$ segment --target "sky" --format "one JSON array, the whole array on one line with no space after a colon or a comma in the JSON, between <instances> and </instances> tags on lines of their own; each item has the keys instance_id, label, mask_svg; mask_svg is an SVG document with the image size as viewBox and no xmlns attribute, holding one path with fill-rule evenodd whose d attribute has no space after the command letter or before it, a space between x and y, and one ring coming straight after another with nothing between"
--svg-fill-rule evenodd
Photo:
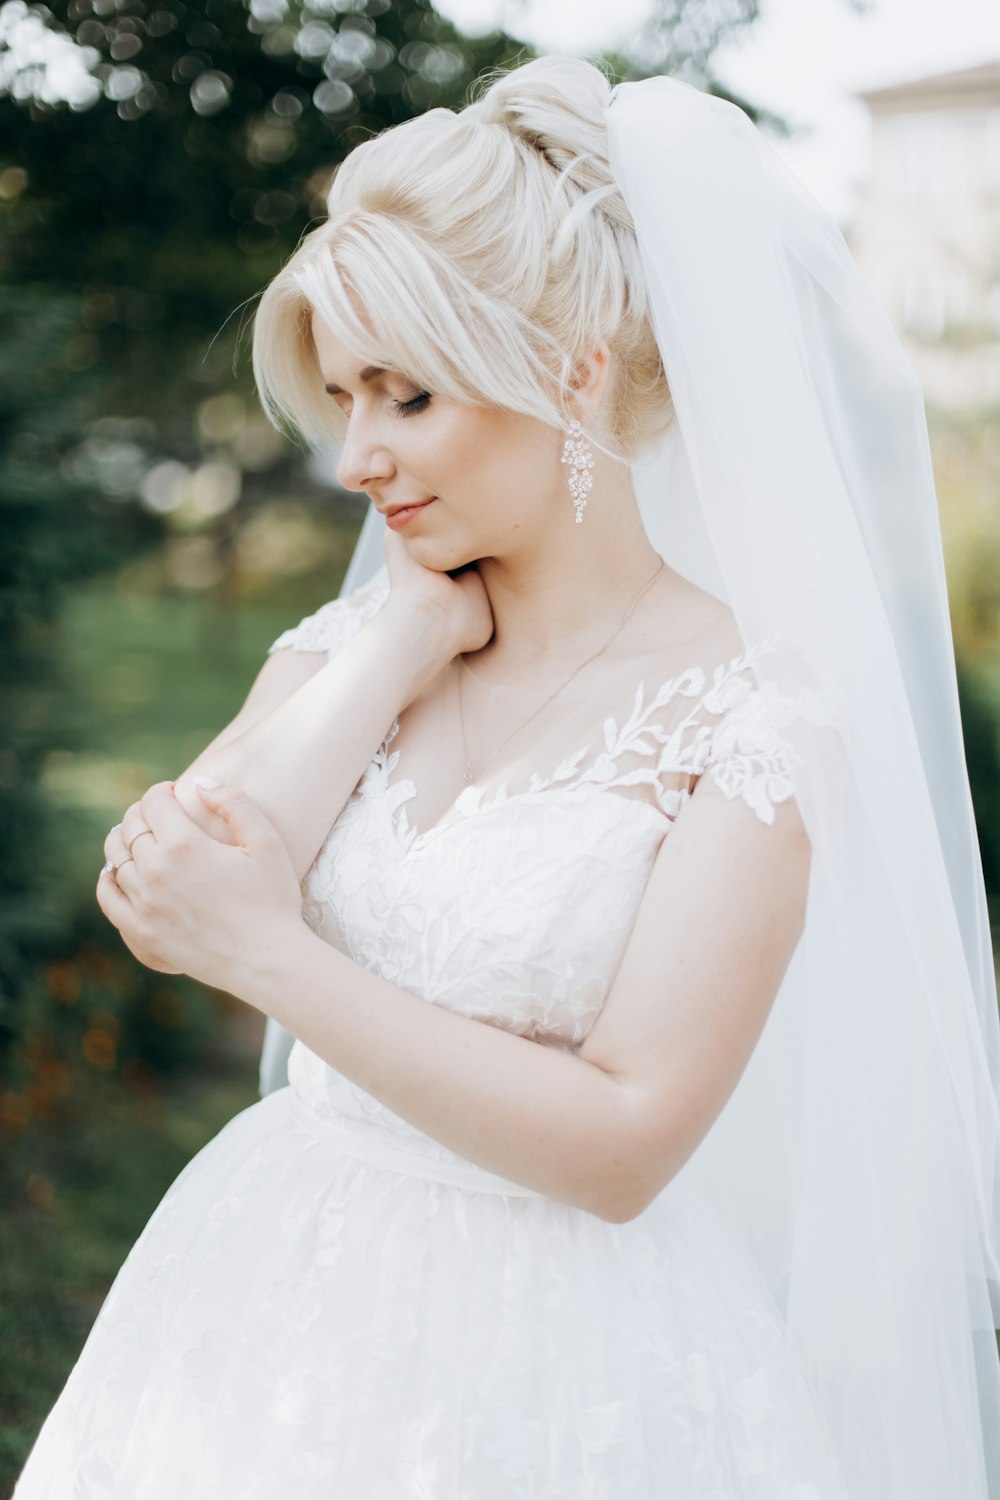
<instances>
[{"instance_id":1,"label":"sky","mask_svg":"<svg viewBox=\"0 0 1000 1500\"><path fill-rule=\"evenodd\" d=\"M869 144L867 111L851 92L1000 59L1000 0L876 0L871 0L865 15L856 15L845 0L762 0L759 22L719 50L713 66L719 81L750 101L776 111L797 128L795 140L775 144L791 167L844 228L849 225L867 169ZM586 54L616 44L636 29L649 9L646 0L526 0L436 0L436 8L466 30L483 32L505 14L509 31L543 50Z\"/></svg>"}]
</instances>

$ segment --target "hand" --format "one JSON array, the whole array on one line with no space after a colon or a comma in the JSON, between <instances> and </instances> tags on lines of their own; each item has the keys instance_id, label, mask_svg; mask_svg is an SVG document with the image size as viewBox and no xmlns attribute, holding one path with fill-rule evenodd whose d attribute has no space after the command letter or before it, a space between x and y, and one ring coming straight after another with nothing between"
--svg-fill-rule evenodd
<instances>
[{"instance_id":1,"label":"hand","mask_svg":"<svg viewBox=\"0 0 1000 1500\"><path fill-rule=\"evenodd\" d=\"M404 603L414 603L420 608L436 612L444 622L451 657L460 653L477 651L487 644L493 634L494 623L486 588L476 566L472 564L454 575L425 567L413 559L401 536L386 527L383 543L390 583L390 595L383 608Z\"/></svg>"},{"instance_id":2,"label":"hand","mask_svg":"<svg viewBox=\"0 0 1000 1500\"><path fill-rule=\"evenodd\" d=\"M209 985L238 995L241 974L254 955L284 942L287 932L302 925L300 888L281 836L255 802L234 787L197 788L205 805L223 821L234 843L222 843L200 829L174 796L170 782L151 786L137 805L141 827L127 829L133 855L114 875L102 869L97 886L98 904L135 955L161 972L184 973ZM115 863L127 855L124 820L107 838L104 852Z\"/></svg>"},{"instance_id":3,"label":"hand","mask_svg":"<svg viewBox=\"0 0 1000 1500\"><path fill-rule=\"evenodd\" d=\"M116 863L132 855L134 842L144 836L152 836L142 809L141 801L136 801L127 808L120 822L111 829L104 842L104 851L107 862ZM222 820L198 799L195 807L191 808L190 793L185 810L201 829L225 843L233 843L232 836ZM140 945L134 940L125 939L123 933L123 939L135 957L147 968L161 973L177 973L182 971L171 968L156 954Z\"/></svg>"}]
</instances>

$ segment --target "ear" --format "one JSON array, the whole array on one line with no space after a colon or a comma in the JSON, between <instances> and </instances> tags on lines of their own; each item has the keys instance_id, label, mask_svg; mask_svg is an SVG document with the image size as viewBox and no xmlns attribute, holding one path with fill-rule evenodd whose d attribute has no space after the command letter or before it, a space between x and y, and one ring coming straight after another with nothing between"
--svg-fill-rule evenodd
<instances>
[{"instance_id":1,"label":"ear","mask_svg":"<svg viewBox=\"0 0 1000 1500\"><path fill-rule=\"evenodd\" d=\"M612 360L609 347L605 339L600 339L587 359L577 364L571 383L573 391L573 405L576 413L584 427L593 425L595 414L603 402L611 375Z\"/></svg>"}]
</instances>

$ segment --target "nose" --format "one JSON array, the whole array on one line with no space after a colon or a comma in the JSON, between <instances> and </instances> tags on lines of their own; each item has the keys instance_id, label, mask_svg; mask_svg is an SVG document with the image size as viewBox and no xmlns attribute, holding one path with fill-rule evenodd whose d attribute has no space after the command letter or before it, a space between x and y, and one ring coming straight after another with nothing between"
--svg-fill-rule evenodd
<instances>
[{"instance_id":1,"label":"nose","mask_svg":"<svg viewBox=\"0 0 1000 1500\"><path fill-rule=\"evenodd\" d=\"M336 472L338 483L347 490L362 491L381 485L393 474L394 466L390 453L370 424L365 424L354 412L348 422L348 428L337 459Z\"/></svg>"}]
</instances>

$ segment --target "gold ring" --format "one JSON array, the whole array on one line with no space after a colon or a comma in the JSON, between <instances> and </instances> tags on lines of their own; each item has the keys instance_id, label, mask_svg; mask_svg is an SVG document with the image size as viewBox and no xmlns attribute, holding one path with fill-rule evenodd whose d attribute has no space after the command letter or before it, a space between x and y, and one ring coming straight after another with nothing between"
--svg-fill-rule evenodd
<instances>
[{"instance_id":1,"label":"gold ring","mask_svg":"<svg viewBox=\"0 0 1000 1500\"><path fill-rule=\"evenodd\" d=\"M131 857L131 849L136 839L144 834L152 834L152 830L148 827L142 829L128 842L127 847L128 848L130 857Z\"/></svg>"}]
</instances>

